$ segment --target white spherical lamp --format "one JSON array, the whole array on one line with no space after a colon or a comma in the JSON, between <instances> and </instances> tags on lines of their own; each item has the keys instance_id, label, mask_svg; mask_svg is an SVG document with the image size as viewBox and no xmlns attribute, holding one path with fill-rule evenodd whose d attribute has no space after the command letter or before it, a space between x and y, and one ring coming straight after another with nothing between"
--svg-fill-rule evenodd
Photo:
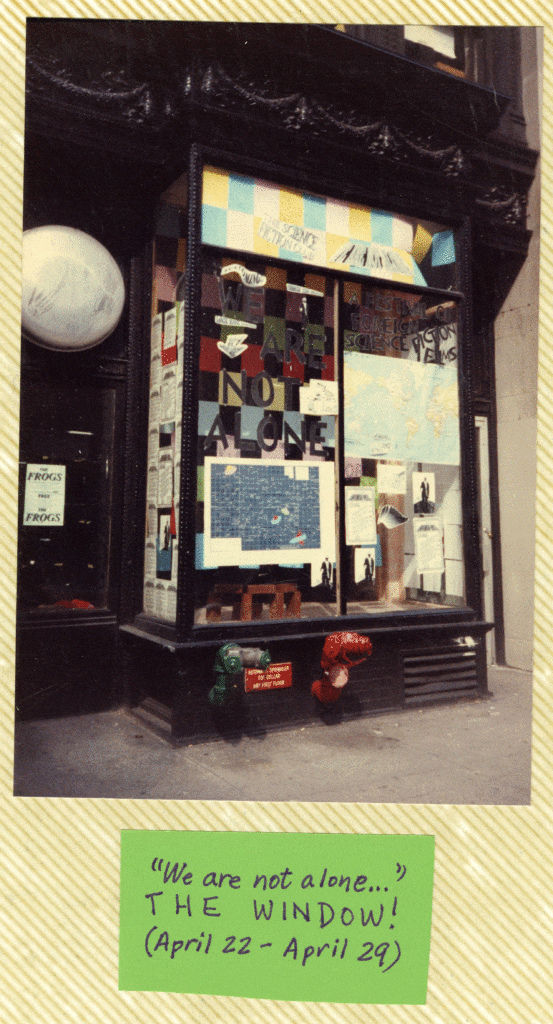
<instances>
[{"instance_id":1,"label":"white spherical lamp","mask_svg":"<svg viewBox=\"0 0 553 1024\"><path fill-rule=\"evenodd\" d=\"M80 351L96 346L112 333L120 319L125 301L125 289L122 275L117 263L105 247L89 234L74 228L63 226L44 226L24 231L23 238L22 332L27 339L45 348L67 352Z\"/></svg>"}]
</instances>

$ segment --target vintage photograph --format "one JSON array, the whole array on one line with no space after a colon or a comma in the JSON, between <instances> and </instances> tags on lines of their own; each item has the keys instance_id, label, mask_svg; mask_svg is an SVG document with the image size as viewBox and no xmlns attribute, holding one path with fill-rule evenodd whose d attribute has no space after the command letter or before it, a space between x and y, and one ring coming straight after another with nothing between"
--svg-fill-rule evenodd
<instances>
[{"instance_id":1,"label":"vintage photograph","mask_svg":"<svg viewBox=\"0 0 553 1024\"><path fill-rule=\"evenodd\" d=\"M26 38L18 583L14 796L521 805L530 804L538 328L542 31L533 27L342 25L30 18Z\"/></svg>"}]
</instances>

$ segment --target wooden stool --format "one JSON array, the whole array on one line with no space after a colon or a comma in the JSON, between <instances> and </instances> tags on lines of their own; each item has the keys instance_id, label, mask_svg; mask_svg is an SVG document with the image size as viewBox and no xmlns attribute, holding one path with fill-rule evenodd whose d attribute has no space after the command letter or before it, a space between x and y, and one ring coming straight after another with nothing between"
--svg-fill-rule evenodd
<instances>
[{"instance_id":1,"label":"wooden stool","mask_svg":"<svg viewBox=\"0 0 553 1024\"><path fill-rule=\"evenodd\" d=\"M248 621L262 617L264 603L269 601L270 607L269 614L271 619L299 617L301 609L301 593L293 582L284 582L273 584L254 584L245 586L240 584L215 584L208 597L206 608L206 622L217 623L221 621L222 604L232 603L232 620ZM225 599L231 597L231 601Z\"/></svg>"},{"instance_id":2,"label":"wooden stool","mask_svg":"<svg viewBox=\"0 0 553 1024\"><path fill-rule=\"evenodd\" d=\"M221 608L224 603L228 603L222 599L230 595L232 598L232 619L241 619L241 601L244 590L243 584L215 584L212 591L209 593L206 608L206 622L212 623L221 621Z\"/></svg>"},{"instance_id":3,"label":"wooden stool","mask_svg":"<svg viewBox=\"0 0 553 1024\"><path fill-rule=\"evenodd\" d=\"M258 584L248 585L242 597L240 611L240 619L244 621L261 618L264 600L268 600L270 604L269 614L271 619L281 619L285 617L299 617L301 606L301 594L294 583L285 582L274 584Z\"/></svg>"}]
</instances>

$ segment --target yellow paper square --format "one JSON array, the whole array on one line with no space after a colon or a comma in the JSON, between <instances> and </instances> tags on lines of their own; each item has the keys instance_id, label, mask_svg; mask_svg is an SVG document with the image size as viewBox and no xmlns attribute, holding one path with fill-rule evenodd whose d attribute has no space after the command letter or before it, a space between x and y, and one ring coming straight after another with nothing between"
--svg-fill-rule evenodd
<instances>
[{"instance_id":1,"label":"yellow paper square","mask_svg":"<svg viewBox=\"0 0 553 1024\"><path fill-rule=\"evenodd\" d=\"M227 405L237 407L241 407L244 403L240 395L242 382L240 373L234 373L228 372L225 376L222 370L219 374L218 401L218 405Z\"/></svg>"},{"instance_id":2,"label":"yellow paper square","mask_svg":"<svg viewBox=\"0 0 553 1024\"><path fill-rule=\"evenodd\" d=\"M253 223L253 251L256 253L277 257L279 256L279 248L273 243L269 242L264 238L259 236L259 228L264 218L260 216L254 216Z\"/></svg>"},{"instance_id":3,"label":"yellow paper square","mask_svg":"<svg viewBox=\"0 0 553 1024\"><path fill-rule=\"evenodd\" d=\"M280 220L287 223L303 226L303 194L295 190L281 189L279 206L280 216Z\"/></svg>"},{"instance_id":4,"label":"yellow paper square","mask_svg":"<svg viewBox=\"0 0 553 1024\"><path fill-rule=\"evenodd\" d=\"M346 265L339 263L334 263L331 261L331 257L336 254L339 249L350 240L346 235L339 235L328 233L326 235L326 258L327 266L342 270L348 270Z\"/></svg>"},{"instance_id":5,"label":"yellow paper square","mask_svg":"<svg viewBox=\"0 0 553 1024\"><path fill-rule=\"evenodd\" d=\"M229 177L228 172L210 167L205 167L203 177L203 185L202 200L203 204L226 209L228 208L229 185Z\"/></svg>"},{"instance_id":6,"label":"yellow paper square","mask_svg":"<svg viewBox=\"0 0 553 1024\"><path fill-rule=\"evenodd\" d=\"M350 237L358 240L371 242L371 224L370 219L371 215L370 211L367 207L359 206L352 204L349 211L349 229Z\"/></svg>"},{"instance_id":7,"label":"yellow paper square","mask_svg":"<svg viewBox=\"0 0 553 1024\"><path fill-rule=\"evenodd\" d=\"M268 406L264 407L266 411L284 411L284 383L280 383L273 380L274 396L273 400ZM266 382L264 384L264 395L268 396L268 386Z\"/></svg>"},{"instance_id":8,"label":"yellow paper square","mask_svg":"<svg viewBox=\"0 0 553 1024\"><path fill-rule=\"evenodd\" d=\"M412 250L413 256L417 263L421 263L429 249L432 242L432 236L429 231L420 224L418 224L413 242L413 246Z\"/></svg>"}]
</instances>

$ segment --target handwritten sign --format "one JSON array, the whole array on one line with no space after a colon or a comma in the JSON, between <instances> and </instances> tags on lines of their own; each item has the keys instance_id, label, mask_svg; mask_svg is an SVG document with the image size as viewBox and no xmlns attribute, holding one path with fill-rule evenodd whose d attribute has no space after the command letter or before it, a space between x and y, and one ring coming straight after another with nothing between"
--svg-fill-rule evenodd
<instances>
[{"instance_id":1,"label":"handwritten sign","mask_svg":"<svg viewBox=\"0 0 553 1024\"><path fill-rule=\"evenodd\" d=\"M270 999L371 1004L423 1004L426 998L432 903L434 836L351 835L215 832L126 831L121 833L120 968L119 989L133 991L160 991Z\"/></svg>"}]
</instances>

